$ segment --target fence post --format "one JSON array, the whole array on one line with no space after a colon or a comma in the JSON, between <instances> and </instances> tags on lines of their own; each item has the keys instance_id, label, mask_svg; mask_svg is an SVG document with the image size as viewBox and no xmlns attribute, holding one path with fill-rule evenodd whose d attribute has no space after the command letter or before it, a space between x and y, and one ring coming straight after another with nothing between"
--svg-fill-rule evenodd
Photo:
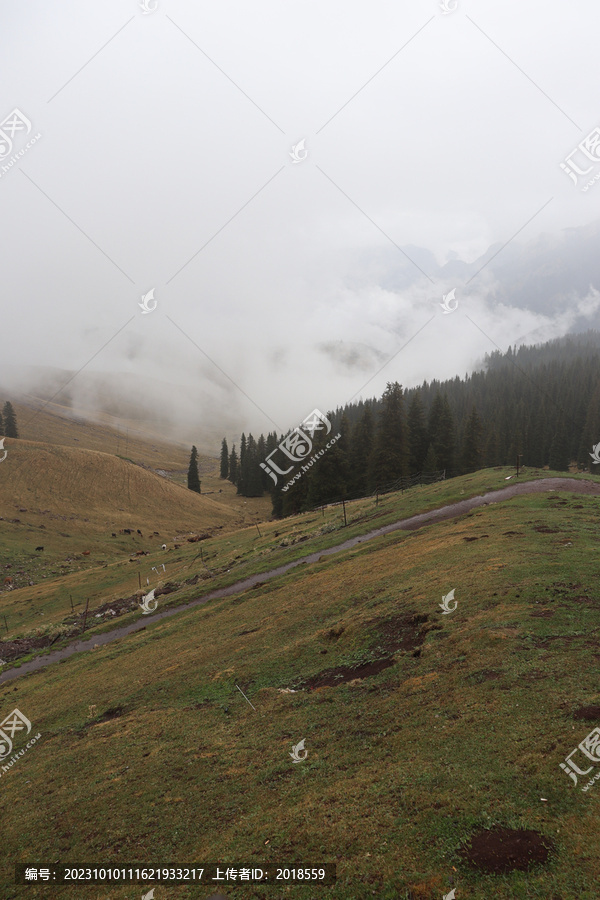
<instances>
[{"instance_id":1,"label":"fence post","mask_svg":"<svg viewBox=\"0 0 600 900\"><path fill-rule=\"evenodd\" d=\"M342 500L343 506L344 520L344 524L346 527L347 523L346 516L345 504L345 500Z\"/></svg>"}]
</instances>

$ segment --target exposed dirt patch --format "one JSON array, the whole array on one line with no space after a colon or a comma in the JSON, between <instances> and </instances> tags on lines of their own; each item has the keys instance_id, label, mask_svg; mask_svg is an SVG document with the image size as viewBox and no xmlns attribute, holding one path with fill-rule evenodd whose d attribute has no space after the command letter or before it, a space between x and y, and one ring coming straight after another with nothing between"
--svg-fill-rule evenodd
<instances>
[{"instance_id":1,"label":"exposed dirt patch","mask_svg":"<svg viewBox=\"0 0 600 900\"><path fill-rule=\"evenodd\" d=\"M531 618L532 617L549 618L554 616L554 612L550 610L545 609L530 613Z\"/></svg>"},{"instance_id":2,"label":"exposed dirt patch","mask_svg":"<svg viewBox=\"0 0 600 900\"><path fill-rule=\"evenodd\" d=\"M341 666L324 671L301 683L302 688L310 690L314 690L318 688L334 686L352 681L356 679L363 679L377 674L383 670L392 666L395 664L393 658L387 658L352 666Z\"/></svg>"},{"instance_id":3,"label":"exposed dirt patch","mask_svg":"<svg viewBox=\"0 0 600 900\"><path fill-rule=\"evenodd\" d=\"M458 852L464 862L482 871L490 873L504 873L516 870L525 871L532 865L545 863L549 855L555 848L554 842L549 838L535 831L510 829L495 825L492 829L477 832Z\"/></svg>"},{"instance_id":4,"label":"exposed dirt patch","mask_svg":"<svg viewBox=\"0 0 600 900\"><path fill-rule=\"evenodd\" d=\"M399 650L411 651L416 649L423 643L428 632L432 630L440 630L441 626L437 625L427 626L429 615L416 613L396 616L385 620L374 620L378 622L373 648L381 649L391 654Z\"/></svg>"},{"instance_id":5,"label":"exposed dirt patch","mask_svg":"<svg viewBox=\"0 0 600 900\"><path fill-rule=\"evenodd\" d=\"M163 587L155 590L154 597L156 598L162 595L169 594L175 592L179 589L179 584L172 582L167 582Z\"/></svg>"},{"instance_id":6,"label":"exposed dirt patch","mask_svg":"<svg viewBox=\"0 0 600 900\"><path fill-rule=\"evenodd\" d=\"M52 639L48 636L44 636L39 638L30 638L18 639L11 641L0 642L0 658L6 662L14 660L33 651L47 647L52 643Z\"/></svg>"},{"instance_id":7,"label":"exposed dirt patch","mask_svg":"<svg viewBox=\"0 0 600 900\"><path fill-rule=\"evenodd\" d=\"M574 712L572 718L576 720L593 721L600 721L600 706L594 705L581 707Z\"/></svg>"},{"instance_id":8,"label":"exposed dirt patch","mask_svg":"<svg viewBox=\"0 0 600 900\"><path fill-rule=\"evenodd\" d=\"M515 536L519 535L520 536L524 536L524 532L512 531L513 530L502 533L505 536Z\"/></svg>"},{"instance_id":9,"label":"exposed dirt patch","mask_svg":"<svg viewBox=\"0 0 600 900\"><path fill-rule=\"evenodd\" d=\"M113 707L115 708L110 708L103 713L96 721L97 722L107 721L116 718L120 717L124 711L124 707Z\"/></svg>"},{"instance_id":10,"label":"exposed dirt patch","mask_svg":"<svg viewBox=\"0 0 600 900\"><path fill-rule=\"evenodd\" d=\"M534 530L539 533L549 534L552 533L558 533L560 529L550 528L547 526L541 525L543 526L534 526Z\"/></svg>"}]
</instances>

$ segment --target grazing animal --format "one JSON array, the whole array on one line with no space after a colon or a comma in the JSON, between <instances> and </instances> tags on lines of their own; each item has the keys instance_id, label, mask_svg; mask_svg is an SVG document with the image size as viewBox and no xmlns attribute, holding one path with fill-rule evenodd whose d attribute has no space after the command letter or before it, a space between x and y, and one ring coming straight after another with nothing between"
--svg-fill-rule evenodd
<instances>
[{"instance_id":1,"label":"grazing animal","mask_svg":"<svg viewBox=\"0 0 600 900\"><path fill-rule=\"evenodd\" d=\"M162 545L162 550L166 550L167 549L167 545L165 544Z\"/></svg>"},{"instance_id":2,"label":"grazing animal","mask_svg":"<svg viewBox=\"0 0 600 900\"><path fill-rule=\"evenodd\" d=\"M143 536L141 531L138 529L137 528L137 533L142 536Z\"/></svg>"},{"instance_id":3,"label":"grazing animal","mask_svg":"<svg viewBox=\"0 0 600 900\"><path fill-rule=\"evenodd\" d=\"M88 550L84 551L81 553L86 556L90 555L90 551Z\"/></svg>"},{"instance_id":4,"label":"grazing animal","mask_svg":"<svg viewBox=\"0 0 600 900\"><path fill-rule=\"evenodd\" d=\"M5 586L10 585L12 585L13 581L12 577L8 576L4 578L4 584Z\"/></svg>"},{"instance_id":5,"label":"grazing animal","mask_svg":"<svg viewBox=\"0 0 600 900\"><path fill-rule=\"evenodd\" d=\"M112 537L115 537L118 536L114 533L112 533Z\"/></svg>"},{"instance_id":6,"label":"grazing animal","mask_svg":"<svg viewBox=\"0 0 600 900\"><path fill-rule=\"evenodd\" d=\"M44 547L43 546L39 546L35 548L36 552L43 551L44 549Z\"/></svg>"},{"instance_id":7,"label":"grazing animal","mask_svg":"<svg viewBox=\"0 0 600 900\"><path fill-rule=\"evenodd\" d=\"M127 534L131 534L132 533L132 529L125 528L124 530L123 528L123 533Z\"/></svg>"}]
</instances>

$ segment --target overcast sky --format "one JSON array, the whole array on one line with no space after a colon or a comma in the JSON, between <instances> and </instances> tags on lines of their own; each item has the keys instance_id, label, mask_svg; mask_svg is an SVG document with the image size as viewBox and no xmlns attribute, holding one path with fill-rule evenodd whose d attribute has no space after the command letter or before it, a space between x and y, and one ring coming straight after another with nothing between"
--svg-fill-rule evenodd
<instances>
[{"instance_id":1,"label":"overcast sky","mask_svg":"<svg viewBox=\"0 0 600 900\"><path fill-rule=\"evenodd\" d=\"M570 311L558 318L488 305L489 272L475 278L461 302L461 285L445 283L412 265L398 248L426 247L441 264L456 256L472 262L493 243L522 242L600 219L600 185L584 194L560 168L560 163L600 122L597 67L598 1L447 0L453 11L444 15L439 0L344 2L145 0L154 11L145 14L137 0L0 0L0 120L17 108L32 124L31 134L16 132L11 153L0 162L2 250L2 382L10 386L23 365L54 366L80 373L69 386L85 406L89 372L117 374L133 399L144 407L169 405L215 435L288 429L316 407L326 410L357 396L380 395L389 379L411 386L424 379L464 376L477 359L533 330L546 339L569 331ZM412 273L405 289L384 287L394 265ZM460 306L444 316L439 301L453 287ZM153 288L157 308L144 316L137 303ZM41 136L6 172L2 167L39 132ZM597 325L598 301L587 297L591 328ZM303 139L297 163L289 153Z\"/></svg>"}]
</instances>

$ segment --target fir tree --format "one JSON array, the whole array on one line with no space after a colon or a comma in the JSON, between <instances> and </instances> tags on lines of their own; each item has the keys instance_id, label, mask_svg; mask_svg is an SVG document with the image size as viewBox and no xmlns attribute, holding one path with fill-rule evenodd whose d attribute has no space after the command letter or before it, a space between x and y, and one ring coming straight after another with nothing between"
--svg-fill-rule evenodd
<instances>
[{"instance_id":1,"label":"fir tree","mask_svg":"<svg viewBox=\"0 0 600 900\"><path fill-rule=\"evenodd\" d=\"M7 437L18 438L18 433L16 416L12 404L8 401L6 401L3 408L2 414L4 425L4 435Z\"/></svg>"},{"instance_id":2,"label":"fir tree","mask_svg":"<svg viewBox=\"0 0 600 900\"><path fill-rule=\"evenodd\" d=\"M375 487L381 487L407 474L409 456L408 433L402 387L398 382L387 384L382 399L382 408L379 415L370 468L370 486Z\"/></svg>"},{"instance_id":3,"label":"fir tree","mask_svg":"<svg viewBox=\"0 0 600 900\"><path fill-rule=\"evenodd\" d=\"M220 479L227 479L229 472L229 454L227 442L225 438L223 438L222 443L220 461Z\"/></svg>"},{"instance_id":4,"label":"fir tree","mask_svg":"<svg viewBox=\"0 0 600 900\"><path fill-rule=\"evenodd\" d=\"M349 470L348 475L350 496L356 497L368 494L369 481L368 481L370 461L375 435L375 421L370 404L366 404L361 416L352 428L349 455Z\"/></svg>"},{"instance_id":5,"label":"fir tree","mask_svg":"<svg viewBox=\"0 0 600 900\"><path fill-rule=\"evenodd\" d=\"M467 421L463 442L462 451L462 466L464 472L471 472L475 471L481 467L482 450L481 448L482 428L481 421L477 412L475 405L473 404L471 412Z\"/></svg>"},{"instance_id":6,"label":"fir tree","mask_svg":"<svg viewBox=\"0 0 600 900\"><path fill-rule=\"evenodd\" d=\"M410 450L409 466L411 474L420 472L428 449L428 435L424 408L420 393L418 390L414 395L410 403L408 413L409 444Z\"/></svg>"},{"instance_id":7,"label":"fir tree","mask_svg":"<svg viewBox=\"0 0 600 900\"><path fill-rule=\"evenodd\" d=\"M423 464L422 470L423 474L433 474L440 470L433 445L434 444L430 444L427 451Z\"/></svg>"},{"instance_id":8,"label":"fir tree","mask_svg":"<svg viewBox=\"0 0 600 900\"><path fill-rule=\"evenodd\" d=\"M551 470L562 471L568 471L569 467L568 442L568 436L564 422L560 416L558 423L550 448L549 457L549 466Z\"/></svg>"},{"instance_id":9,"label":"fir tree","mask_svg":"<svg viewBox=\"0 0 600 900\"><path fill-rule=\"evenodd\" d=\"M197 460L198 458L197 448L193 445L191 453L187 477L188 489L200 493L201 489Z\"/></svg>"},{"instance_id":10,"label":"fir tree","mask_svg":"<svg viewBox=\"0 0 600 900\"><path fill-rule=\"evenodd\" d=\"M232 484L237 485L238 479L239 469L239 465L238 458L234 443L229 459L229 470L228 479Z\"/></svg>"},{"instance_id":11,"label":"fir tree","mask_svg":"<svg viewBox=\"0 0 600 900\"><path fill-rule=\"evenodd\" d=\"M246 438L244 433L242 433L240 443L240 450L238 471L237 490L237 494L246 495L246 487L245 476L247 476L246 459Z\"/></svg>"}]
</instances>

